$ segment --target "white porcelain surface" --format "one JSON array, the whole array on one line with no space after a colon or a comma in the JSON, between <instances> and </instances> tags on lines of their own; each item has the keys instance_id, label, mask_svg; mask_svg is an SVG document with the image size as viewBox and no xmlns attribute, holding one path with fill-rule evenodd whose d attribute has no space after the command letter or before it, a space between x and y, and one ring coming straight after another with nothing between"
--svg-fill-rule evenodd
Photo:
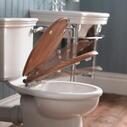
<instances>
[{"instance_id":1,"label":"white porcelain surface","mask_svg":"<svg viewBox=\"0 0 127 127\"><path fill-rule=\"evenodd\" d=\"M103 25L107 24L107 21L109 17L109 14L107 13L101 13L89 12L73 11L62 11L64 12L58 11L59 12L53 11L37 11L33 10L33 12L32 9L30 12L30 16L36 18L40 19L39 20L38 24L48 25L52 23L56 20L63 17L66 17L70 19L70 23L72 24L76 24L79 25L79 31L78 29L79 37L84 38L86 35L89 28L93 25Z\"/></svg>"},{"instance_id":2,"label":"white porcelain surface","mask_svg":"<svg viewBox=\"0 0 127 127\"><path fill-rule=\"evenodd\" d=\"M24 127L29 127L27 126L36 127L37 124L38 126L39 127L43 127L41 126L50 127L58 127L56 126L63 127L83 127L82 115L87 115L87 114L95 109L99 101L99 99L102 94L102 89L93 85L82 83L77 82L61 81L42 81L34 86L30 88L26 88L22 82L22 78L19 79L11 82L10 86L22 95L21 98L21 104L23 112L23 115Z\"/></svg>"},{"instance_id":3,"label":"white porcelain surface","mask_svg":"<svg viewBox=\"0 0 127 127\"><path fill-rule=\"evenodd\" d=\"M36 23L37 21L37 19L33 18L0 18L0 80L8 80L13 79L22 75L22 72L26 61L31 50L33 46L33 35L31 31L31 30Z\"/></svg>"},{"instance_id":4,"label":"white porcelain surface","mask_svg":"<svg viewBox=\"0 0 127 127\"><path fill-rule=\"evenodd\" d=\"M109 15L108 13L103 13L89 12L73 11L62 11L64 12L58 11L59 12L55 11L39 11L31 10L30 12L30 16L33 17L39 18L39 22L41 22L45 24L48 24L55 21L57 19L62 17L66 17L69 18L71 23L74 24L107 24L107 22Z\"/></svg>"},{"instance_id":5,"label":"white porcelain surface","mask_svg":"<svg viewBox=\"0 0 127 127\"><path fill-rule=\"evenodd\" d=\"M13 88L17 90L18 92L22 94L34 96L36 101L37 106L41 112L47 115L47 116L56 117L68 117L73 115L82 114L86 113L96 107L97 104L102 93L102 92L101 88L88 84L76 82L62 81L44 81L36 86L35 87L27 88L23 86L16 85L21 83L17 81L12 81L14 82L11 82Z\"/></svg>"}]
</instances>

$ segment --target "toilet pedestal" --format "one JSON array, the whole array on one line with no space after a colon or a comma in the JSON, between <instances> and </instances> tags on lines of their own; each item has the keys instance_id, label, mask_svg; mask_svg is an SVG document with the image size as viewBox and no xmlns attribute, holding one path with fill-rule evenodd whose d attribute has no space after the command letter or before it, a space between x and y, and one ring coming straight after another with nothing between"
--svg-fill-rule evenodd
<instances>
[{"instance_id":1,"label":"toilet pedestal","mask_svg":"<svg viewBox=\"0 0 127 127\"><path fill-rule=\"evenodd\" d=\"M24 126L22 127L83 127L83 123L82 118L81 116L76 116L72 118L59 118L61 119L55 118L50 118L46 116L44 116L40 113L38 108L36 106L36 102L34 98L34 97L26 95L25 97L24 94L21 98L21 104L23 115L23 124Z\"/></svg>"}]
</instances>

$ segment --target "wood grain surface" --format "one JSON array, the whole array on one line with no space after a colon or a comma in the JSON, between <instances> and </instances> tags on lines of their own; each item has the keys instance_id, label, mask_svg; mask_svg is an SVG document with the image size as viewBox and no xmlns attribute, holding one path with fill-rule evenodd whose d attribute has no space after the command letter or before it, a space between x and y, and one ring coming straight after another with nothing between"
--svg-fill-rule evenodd
<instances>
[{"instance_id":1,"label":"wood grain surface","mask_svg":"<svg viewBox=\"0 0 127 127\"><path fill-rule=\"evenodd\" d=\"M96 110L90 114L84 119L84 122L85 126L83 127L127 127L127 96L123 96L110 94L104 94L101 99L99 104Z\"/></svg>"}]
</instances>

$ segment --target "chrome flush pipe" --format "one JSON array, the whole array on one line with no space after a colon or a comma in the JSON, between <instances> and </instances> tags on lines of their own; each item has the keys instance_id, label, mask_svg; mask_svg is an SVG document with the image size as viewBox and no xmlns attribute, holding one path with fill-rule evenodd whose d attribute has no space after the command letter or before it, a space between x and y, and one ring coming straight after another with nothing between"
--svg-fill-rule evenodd
<instances>
[{"instance_id":1,"label":"chrome flush pipe","mask_svg":"<svg viewBox=\"0 0 127 127\"><path fill-rule=\"evenodd\" d=\"M100 25L95 25L94 30L95 28L95 32L94 45L93 50L95 50L96 52L97 48L97 44L98 40L103 38L103 36L99 37L100 31L101 33L102 26ZM92 65L93 68L95 68L96 64L96 56L93 56ZM93 70L92 74L92 78L96 77L95 76L95 71Z\"/></svg>"},{"instance_id":2,"label":"chrome flush pipe","mask_svg":"<svg viewBox=\"0 0 127 127\"><path fill-rule=\"evenodd\" d=\"M73 27L72 30L72 41L73 39L72 46L72 56L73 58L77 56L77 51L78 37L79 25L77 24L73 24L72 27ZM71 66L71 70L70 81L75 81L75 74L76 64L74 64Z\"/></svg>"}]
</instances>

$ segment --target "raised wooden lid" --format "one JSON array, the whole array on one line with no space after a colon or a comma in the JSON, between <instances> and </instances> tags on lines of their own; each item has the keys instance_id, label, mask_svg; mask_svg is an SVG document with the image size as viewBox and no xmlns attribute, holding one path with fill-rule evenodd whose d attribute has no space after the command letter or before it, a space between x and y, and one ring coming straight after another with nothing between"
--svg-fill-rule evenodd
<instances>
[{"instance_id":1,"label":"raised wooden lid","mask_svg":"<svg viewBox=\"0 0 127 127\"><path fill-rule=\"evenodd\" d=\"M49 27L47 29L39 39L36 44L32 51L31 52L26 63L23 73L23 77L24 75L26 76L35 69L42 64L46 62L46 60L48 60L54 51L58 46L63 37L65 30L67 27L69 23L69 20L66 18L62 18L60 19L59 19L55 22Z\"/></svg>"},{"instance_id":2,"label":"raised wooden lid","mask_svg":"<svg viewBox=\"0 0 127 127\"><path fill-rule=\"evenodd\" d=\"M26 63L25 68L24 66L23 76L24 76L28 77L24 80L24 83L28 83L33 81L36 80L40 80L46 76L47 76L52 73L56 72L56 71L61 69L65 67L70 65L88 58L92 56L98 55L96 51L92 51L79 55L81 56L74 57L76 58L71 57L68 59L57 59L55 52L59 45L69 24L69 19L65 18L60 18L50 26L47 29L39 39L37 42L35 46L31 52Z\"/></svg>"}]
</instances>

